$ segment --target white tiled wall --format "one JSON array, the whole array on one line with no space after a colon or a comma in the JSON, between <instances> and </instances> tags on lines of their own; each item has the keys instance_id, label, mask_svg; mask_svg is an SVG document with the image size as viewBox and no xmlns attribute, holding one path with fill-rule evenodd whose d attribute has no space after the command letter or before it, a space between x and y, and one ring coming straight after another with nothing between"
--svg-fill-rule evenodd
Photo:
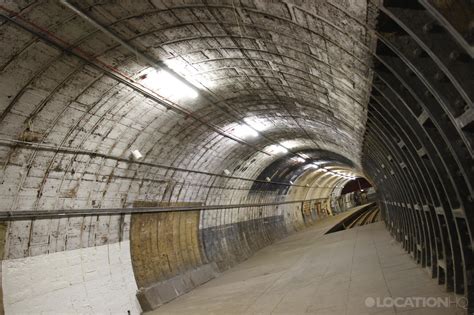
<instances>
[{"instance_id":1,"label":"white tiled wall","mask_svg":"<svg viewBox=\"0 0 474 315\"><path fill-rule=\"evenodd\" d=\"M26 314L30 313L57 314L97 313L104 314L127 314L127 310L132 314L139 314L141 310L135 296L137 288L133 273L131 262L129 241L75 250L58 252L52 254L2 261L3 273L2 277L4 296L4 306L7 314Z\"/></svg>"}]
</instances>

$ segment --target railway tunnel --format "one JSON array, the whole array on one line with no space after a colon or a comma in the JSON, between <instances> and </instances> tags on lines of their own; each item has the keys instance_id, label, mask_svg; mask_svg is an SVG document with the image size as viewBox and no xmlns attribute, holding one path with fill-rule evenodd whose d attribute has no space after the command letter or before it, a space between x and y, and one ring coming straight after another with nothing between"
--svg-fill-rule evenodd
<instances>
[{"instance_id":1,"label":"railway tunnel","mask_svg":"<svg viewBox=\"0 0 474 315\"><path fill-rule=\"evenodd\" d=\"M194 314L214 308L211 297L197 298L207 285L216 288L213 296L245 301L251 297L231 295L240 286L245 294L259 295L249 283L273 274L236 273L239 267L271 268L301 255L317 254L308 266L321 266L323 261L348 270L354 246L335 246L357 239L357 245L378 247L376 261L385 262L382 240L409 258L410 272L420 272L436 287L466 302L455 311L474 313L473 103L473 3L466 0L317 0L158 0L118 1L95 0L0 1L0 200L1 306L5 314L94 313L127 314L165 310L196 293L192 304L180 312ZM363 215L364 220L380 216L381 222L311 238L325 225L336 225L356 209L342 190L365 178L375 191L371 206L379 212ZM213 310L214 313L269 313L268 309L237 308ZM233 282L230 292L216 286L234 273L249 281ZM331 250L344 249L337 255L307 248L321 241ZM400 277L393 269L385 268L383 281ZM319 298L308 295L302 303L311 299L316 314ZM262 252L270 255L264 267L258 264ZM200 310L196 306L207 298L211 304ZM281 266L284 273L299 264ZM313 270L306 275L297 275L302 284ZM288 307L284 313L300 313Z\"/></svg>"}]
</instances>

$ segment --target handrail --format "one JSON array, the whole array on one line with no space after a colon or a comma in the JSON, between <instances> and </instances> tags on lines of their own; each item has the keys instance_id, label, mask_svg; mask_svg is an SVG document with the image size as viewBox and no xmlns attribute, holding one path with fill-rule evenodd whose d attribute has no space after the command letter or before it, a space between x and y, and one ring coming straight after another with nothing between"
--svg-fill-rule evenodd
<instances>
[{"instance_id":1,"label":"handrail","mask_svg":"<svg viewBox=\"0 0 474 315\"><path fill-rule=\"evenodd\" d=\"M78 209L41 210L29 210L7 211L0 211L0 221L7 221L26 220L41 219L62 218L86 216L122 215L131 214L157 213L168 212L174 212L204 210L215 210L257 207L274 206L299 203L310 202L318 200L327 200L327 198L319 198L317 199L299 200L278 202L262 203L239 204L219 205L176 206L160 207L119 208L100 208Z\"/></svg>"}]
</instances>

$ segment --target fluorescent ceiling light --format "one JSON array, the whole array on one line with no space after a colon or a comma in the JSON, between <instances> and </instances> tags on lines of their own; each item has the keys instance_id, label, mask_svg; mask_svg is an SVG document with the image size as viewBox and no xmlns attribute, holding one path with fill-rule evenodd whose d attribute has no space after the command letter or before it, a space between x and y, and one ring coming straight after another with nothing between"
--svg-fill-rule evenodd
<instances>
[{"instance_id":1,"label":"fluorescent ceiling light","mask_svg":"<svg viewBox=\"0 0 474 315\"><path fill-rule=\"evenodd\" d=\"M258 132L246 125L237 125L232 131L232 133L236 136L240 138L252 137L256 137L258 136Z\"/></svg>"},{"instance_id":2,"label":"fluorescent ceiling light","mask_svg":"<svg viewBox=\"0 0 474 315\"><path fill-rule=\"evenodd\" d=\"M284 140L286 141L282 141L280 144L285 147L291 149L296 148L296 147L304 145L304 142L300 140Z\"/></svg>"},{"instance_id":3,"label":"fluorescent ceiling light","mask_svg":"<svg viewBox=\"0 0 474 315\"><path fill-rule=\"evenodd\" d=\"M309 159L311 158L307 155L302 153L299 153L299 156L305 159Z\"/></svg>"},{"instance_id":4,"label":"fluorescent ceiling light","mask_svg":"<svg viewBox=\"0 0 474 315\"><path fill-rule=\"evenodd\" d=\"M200 73L181 57L174 57L176 58L168 59L164 60L164 63L171 69L180 74L187 74L186 81L190 82L193 86L201 86L205 88L212 88L216 87L216 81L211 81L205 73Z\"/></svg>"},{"instance_id":5,"label":"fluorescent ceiling light","mask_svg":"<svg viewBox=\"0 0 474 315\"><path fill-rule=\"evenodd\" d=\"M291 159L296 162L302 163L306 161L304 158L297 156L299 157L295 157Z\"/></svg>"},{"instance_id":6,"label":"fluorescent ceiling light","mask_svg":"<svg viewBox=\"0 0 474 315\"><path fill-rule=\"evenodd\" d=\"M303 170L312 169L317 169L318 167L312 164L307 164L303 166Z\"/></svg>"},{"instance_id":7,"label":"fluorescent ceiling light","mask_svg":"<svg viewBox=\"0 0 474 315\"><path fill-rule=\"evenodd\" d=\"M146 74L143 80L144 85L151 89L158 89L161 93L166 94L171 94L172 96L192 98L196 98L198 95L197 91L181 80L168 72L164 70L157 70L159 71L153 70Z\"/></svg>"},{"instance_id":8,"label":"fluorescent ceiling light","mask_svg":"<svg viewBox=\"0 0 474 315\"><path fill-rule=\"evenodd\" d=\"M267 147L266 150L271 154L287 153L288 151L288 150L280 145L275 144Z\"/></svg>"},{"instance_id":9,"label":"fluorescent ceiling light","mask_svg":"<svg viewBox=\"0 0 474 315\"><path fill-rule=\"evenodd\" d=\"M271 124L266 120L261 118L255 117L247 117L243 119L245 122L247 124L257 131L263 131L269 128Z\"/></svg>"}]
</instances>

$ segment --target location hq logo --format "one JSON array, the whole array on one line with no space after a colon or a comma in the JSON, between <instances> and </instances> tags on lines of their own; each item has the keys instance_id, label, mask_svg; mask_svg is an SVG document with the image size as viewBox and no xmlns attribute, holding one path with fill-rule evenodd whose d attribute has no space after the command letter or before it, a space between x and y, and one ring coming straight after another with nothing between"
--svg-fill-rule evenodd
<instances>
[{"instance_id":1,"label":"location hq logo","mask_svg":"<svg viewBox=\"0 0 474 315\"><path fill-rule=\"evenodd\" d=\"M386 308L393 307L401 308L406 307L412 307L416 308L420 307L429 308L447 308L453 305L460 308L467 309L467 299L463 297L367 297L365 300L365 305L368 307Z\"/></svg>"}]
</instances>

